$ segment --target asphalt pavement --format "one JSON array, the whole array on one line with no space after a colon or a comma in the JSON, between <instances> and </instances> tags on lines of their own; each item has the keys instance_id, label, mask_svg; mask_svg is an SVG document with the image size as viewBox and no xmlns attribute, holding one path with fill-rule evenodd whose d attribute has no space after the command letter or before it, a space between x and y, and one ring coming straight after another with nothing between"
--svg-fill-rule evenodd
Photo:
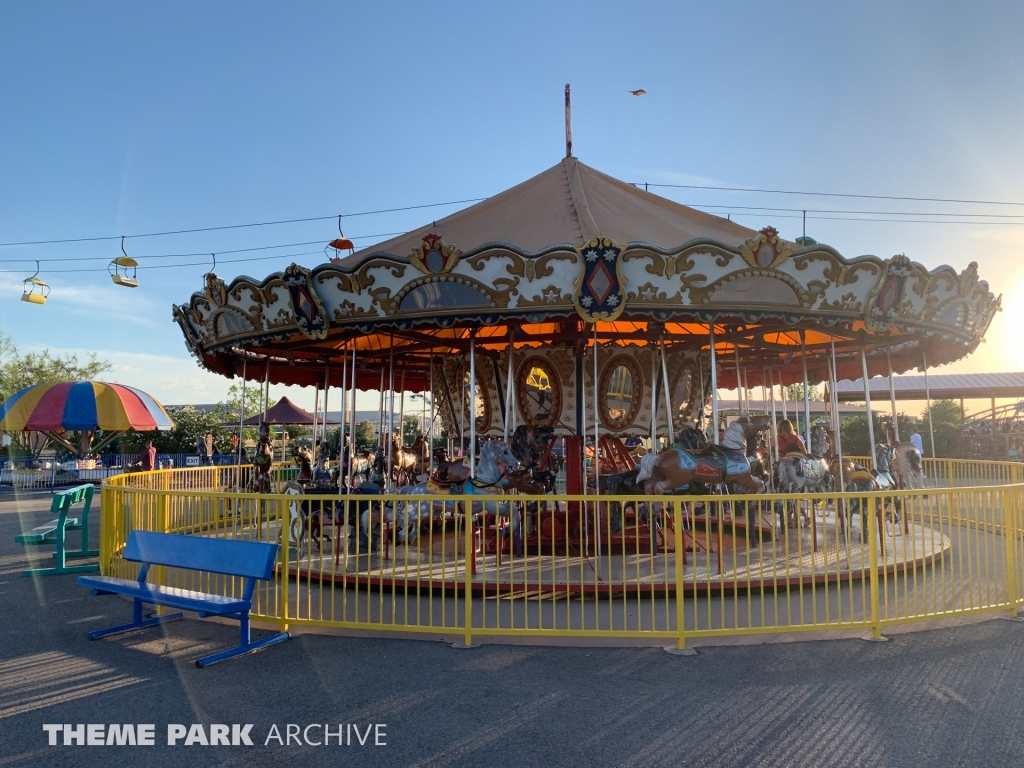
<instances>
[{"instance_id":1,"label":"asphalt pavement","mask_svg":"<svg viewBox=\"0 0 1024 768\"><path fill-rule=\"evenodd\" d=\"M883 644L856 639L703 647L697 656L678 657L653 648L583 648L494 645L460 651L440 642L304 634L265 651L199 671L193 658L236 643L236 627L191 619L133 634L88 643L86 632L128 620L131 604L115 597L93 597L70 576L22 577L29 558L13 539L20 528L45 520L49 494L0 495L0 766L100 766L128 760L141 765L555 766L1016 766L1024 760L1024 624L998 619L956 627L898 634ZM132 725L131 737L144 739L152 725L153 746L79 745L76 740L127 740L124 728L109 725ZM238 746L203 744L217 736Z\"/></svg>"}]
</instances>

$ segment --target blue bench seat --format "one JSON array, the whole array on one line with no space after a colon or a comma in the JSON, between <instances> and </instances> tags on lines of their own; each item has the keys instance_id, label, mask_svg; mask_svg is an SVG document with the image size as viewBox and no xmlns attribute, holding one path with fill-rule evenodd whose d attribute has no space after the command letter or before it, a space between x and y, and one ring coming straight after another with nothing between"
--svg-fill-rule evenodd
<instances>
[{"instance_id":1,"label":"blue bench seat","mask_svg":"<svg viewBox=\"0 0 1024 768\"><path fill-rule=\"evenodd\" d=\"M204 593L172 587L143 583L133 580L102 576L83 576L78 579L78 584L91 588L94 595L117 594L140 599L144 602L198 613L200 617L238 613L251 610L251 600Z\"/></svg>"},{"instance_id":2,"label":"blue bench seat","mask_svg":"<svg viewBox=\"0 0 1024 768\"><path fill-rule=\"evenodd\" d=\"M95 595L120 594L133 599L132 622L88 633L89 640L137 630L182 618L181 612L143 618L142 605L147 604L197 612L200 618L215 615L240 621L240 643L238 647L195 660L196 666L204 667L232 657L257 651L290 638L289 632L282 632L255 641L251 640L249 616L252 597L257 581L271 579L278 552L278 544L141 531L132 531L122 553L123 560L141 563L138 578L134 580L105 576L81 576L78 583L91 589ZM147 583L148 570L154 565L226 575L245 579L241 598Z\"/></svg>"}]
</instances>

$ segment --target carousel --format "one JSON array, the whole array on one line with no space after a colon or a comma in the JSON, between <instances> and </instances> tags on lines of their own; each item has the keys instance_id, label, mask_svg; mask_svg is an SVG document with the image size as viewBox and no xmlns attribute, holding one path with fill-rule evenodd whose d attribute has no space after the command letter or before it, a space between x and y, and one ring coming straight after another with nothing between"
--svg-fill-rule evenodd
<instances>
[{"instance_id":1,"label":"carousel","mask_svg":"<svg viewBox=\"0 0 1024 768\"><path fill-rule=\"evenodd\" d=\"M711 578L756 583L780 547L804 546L811 557L836 558L837 573L864 567L828 544L852 518L804 503L803 515L777 513L779 502L735 505L717 525L698 519L714 511L713 495L901 486L921 482L921 454L909 455L894 415L885 437L871 429L871 396L865 392L873 457L844 459L837 418L811 424L807 385L822 384L834 415L836 380L883 376L950 363L972 353L1000 305L973 263L960 274L948 266L930 270L903 255L848 257L808 237L788 242L771 226L756 230L672 202L601 173L568 154L560 163L501 194L393 239L314 267L295 264L262 280L206 275L203 289L173 311L188 347L202 367L230 378L316 388L325 415L329 390L344 412L341 435L353 430L356 392L379 392L380 444L375 456L385 493L486 492L534 494L530 504L480 504L473 570L540 555L602 559L606 575L639 557L673 548L673 537L653 502L628 504L625 495L705 499L691 505L682 560ZM439 522L410 504L361 545L395 557ZM948 540L879 515L882 540L917 536L912 559L921 563L940 556ZM807 449L802 457L780 454L774 435L783 419L795 421ZM415 450L398 440L403 415L422 409L426 432ZM719 389L737 390L742 418L724 431L718 405ZM338 445L342 461L334 494L357 489L356 457ZM336 550L351 549L359 531L337 525ZM416 559L407 553L403 580L417 580ZM803 400L787 401L781 390L803 383ZM566 579L587 580L567 567Z\"/></svg>"}]
</instances>

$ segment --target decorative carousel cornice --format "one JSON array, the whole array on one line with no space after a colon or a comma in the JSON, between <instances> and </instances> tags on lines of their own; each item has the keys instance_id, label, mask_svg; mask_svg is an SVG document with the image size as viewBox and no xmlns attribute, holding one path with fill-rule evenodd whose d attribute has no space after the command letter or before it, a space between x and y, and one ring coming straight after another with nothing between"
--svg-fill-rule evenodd
<instances>
[{"instance_id":1,"label":"decorative carousel cornice","mask_svg":"<svg viewBox=\"0 0 1024 768\"><path fill-rule=\"evenodd\" d=\"M335 330L368 333L381 328L404 329L579 319L589 322L614 320L715 322L727 317L749 324L775 319L789 325L814 323L824 328L861 327L874 336L914 334L953 343L967 353L979 343L999 305L973 263L961 274L946 265L931 271L901 255L885 260L870 255L848 260L826 244L799 245L781 239L773 228L766 228L737 248L710 238L697 238L671 249L636 240L620 245L601 237L581 246L564 242L531 253L509 242L490 242L466 252L432 234L407 256L372 252L351 264L322 264L310 270L294 265L261 281L241 275L229 284L209 274L203 291L172 311L192 352L201 357L229 347L291 342L293 338L322 339ZM606 250L613 250L609 269Z\"/></svg>"}]
</instances>

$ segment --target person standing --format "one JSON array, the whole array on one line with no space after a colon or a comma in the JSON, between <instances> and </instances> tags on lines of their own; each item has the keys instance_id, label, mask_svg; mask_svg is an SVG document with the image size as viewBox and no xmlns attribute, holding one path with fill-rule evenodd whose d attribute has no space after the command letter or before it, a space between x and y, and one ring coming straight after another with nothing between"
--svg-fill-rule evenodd
<instances>
[{"instance_id":1,"label":"person standing","mask_svg":"<svg viewBox=\"0 0 1024 768\"><path fill-rule=\"evenodd\" d=\"M924 453L923 448L923 441L921 436L915 429L910 436L910 441L918 452L923 456Z\"/></svg>"},{"instance_id":2,"label":"person standing","mask_svg":"<svg viewBox=\"0 0 1024 768\"><path fill-rule=\"evenodd\" d=\"M211 433L207 433L205 440L205 447L206 465L213 465L213 457L216 451L213 435Z\"/></svg>"},{"instance_id":3,"label":"person standing","mask_svg":"<svg viewBox=\"0 0 1024 768\"><path fill-rule=\"evenodd\" d=\"M153 471L155 467L156 457L156 450L151 441L146 441L144 450L141 457L141 467L142 471Z\"/></svg>"}]
</instances>

